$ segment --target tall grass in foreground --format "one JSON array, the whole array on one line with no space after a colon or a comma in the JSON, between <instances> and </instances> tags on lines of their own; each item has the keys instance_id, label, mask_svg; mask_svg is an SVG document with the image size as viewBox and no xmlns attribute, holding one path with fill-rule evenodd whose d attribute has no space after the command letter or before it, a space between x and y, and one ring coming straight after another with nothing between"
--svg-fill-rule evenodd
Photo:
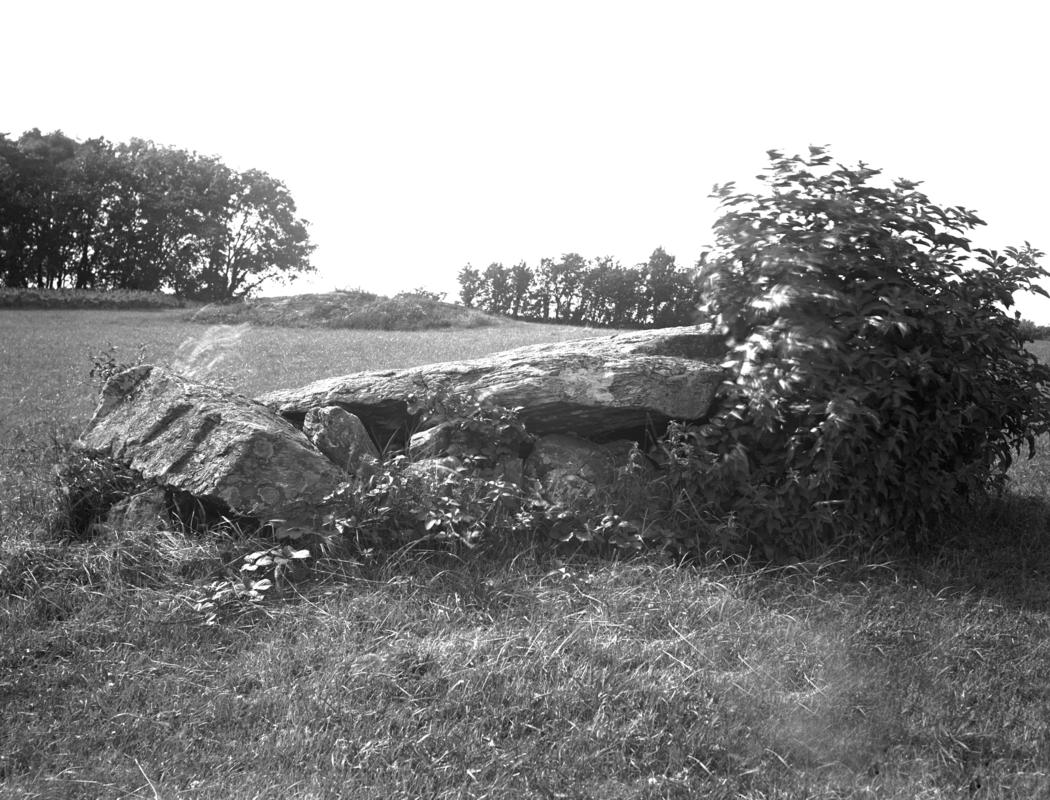
<instances>
[{"instance_id":1,"label":"tall grass in foreground","mask_svg":"<svg viewBox=\"0 0 1050 800\"><path fill-rule=\"evenodd\" d=\"M47 317L17 327L19 347L0 333L0 354L20 369L18 388L3 384L0 578L0 796L16 798L231 798L398 797L491 798L1010 798L1050 796L1050 600L1046 455L1014 465L1011 494L966 512L948 545L882 566L806 563L772 571L742 563L672 564L658 556L619 559L527 541L496 542L475 551L359 553L337 549L314 561L310 577L285 584L262 603L226 597L209 605L213 582L236 567L237 557L265 545L218 534L113 532L88 543L54 542L32 532L46 506L46 466L65 446L55 429L74 431L90 408L90 386L74 383L62 364L88 368L78 349L114 341L112 324L89 318L62 331ZM219 362L249 394L273 387L283 366L266 361L263 336L229 344L239 358ZM120 345L169 346L172 356L189 326L173 321L170 327L126 328ZM333 372L320 332L271 331L299 335L298 369ZM334 331L333 347L416 347L424 347ZM255 354L253 371L237 359Z\"/></svg>"},{"instance_id":2,"label":"tall grass in foreground","mask_svg":"<svg viewBox=\"0 0 1050 800\"><path fill-rule=\"evenodd\" d=\"M1046 522L1045 510L1035 517L1006 520L1025 542L996 542L997 568L959 552L906 566L855 569L816 564L766 571L729 563L686 568L650 558L618 561L517 543L482 553L419 553L375 559L321 561L314 576L262 605L227 606L214 626L194 610L201 582L221 568L230 542L163 534L125 536L78 546L39 545L8 561L0 586L0 655L4 726L0 735L4 796L285 798L292 797L1037 797L1050 790L1050 719L1044 711L1050 678L1045 592L1027 598L1015 589L1019 571L1039 575L1050 562L1036 535ZM1015 557L1027 547L1030 563L1019 569ZM976 590L961 579L984 578Z\"/></svg>"}]
</instances>

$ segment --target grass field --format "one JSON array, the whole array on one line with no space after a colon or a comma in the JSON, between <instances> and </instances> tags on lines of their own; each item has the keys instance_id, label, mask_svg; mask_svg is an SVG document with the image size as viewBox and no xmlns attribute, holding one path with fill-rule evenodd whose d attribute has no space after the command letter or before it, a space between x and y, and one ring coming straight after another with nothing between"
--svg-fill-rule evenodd
<instances>
[{"instance_id":1,"label":"grass field","mask_svg":"<svg viewBox=\"0 0 1050 800\"><path fill-rule=\"evenodd\" d=\"M1021 798L1050 796L1050 549L1047 545L1048 456L1017 464L1009 496L965 514L951 544L906 561L873 565L803 564L771 571L736 562L679 567L657 556L619 560L553 550L534 541L506 542L475 553L409 553L382 559L329 558L317 564L313 577L260 604L223 607L216 625L195 608L231 546L226 539L170 533L124 534L87 543L53 543L35 531L46 510L47 470L90 415L93 402L87 354L115 344L118 358L134 358L140 344L151 359L252 394L334 374L465 357L536 341L585 335L576 329L515 325L442 333L378 333L282 329L208 328L183 323L177 312L0 311L0 798L232 798L397 797L472 798Z\"/></svg>"}]
</instances>

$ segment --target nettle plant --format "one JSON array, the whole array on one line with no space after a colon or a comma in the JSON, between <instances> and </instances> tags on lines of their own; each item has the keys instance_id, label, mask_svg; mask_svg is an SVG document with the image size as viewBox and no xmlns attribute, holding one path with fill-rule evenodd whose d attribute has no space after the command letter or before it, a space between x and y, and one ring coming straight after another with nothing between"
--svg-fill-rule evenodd
<instances>
[{"instance_id":1,"label":"nettle plant","mask_svg":"<svg viewBox=\"0 0 1050 800\"><path fill-rule=\"evenodd\" d=\"M593 543L627 549L673 543L662 523L666 503L656 503L648 487L648 474L639 465L645 458L636 447L612 486L590 500L568 509L546 500L536 479L525 474L523 461L534 441L517 414L519 410L480 400L471 394L432 385L409 399L408 410L426 429L437 425L446 435L441 450L453 458L413 460L407 453L390 454L364 483L348 483L330 499L345 510L331 515L328 525L363 549L406 546L425 542L473 547L485 542L504 541L509 537L541 534L555 541Z\"/></svg>"},{"instance_id":2,"label":"nettle plant","mask_svg":"<svg viewBox=\"0 0 1050 800\"><path fill-rule=\"evenodd\" d=\"M97 352L88 354L88 358L91 363L89 376L98 388L104 386L107 381L115 375L126 370L145 363L147 359L147 348L145 344L139 344L133 356L129 359L125 360L120 357L119 347L109 342L107 347Z\"/></svg>"},{"instance_id":3,"label":"nettle plant","mask_svg":"<svg viewBox=\"0 0 1050 800\"><path fill-rule=\"evenodd\" d=\"M413 470L413 462L405 455L391 457L363 486L349 484L329 499L344 506L346 511L332 514L329 523L335 530L355 543L359 549L386 548L428 542L473 545L481 543L489 534L521 532L532 529L534 521L528 498L517 485L497 477L484 474L470 462L457 467L435 467L425 472Z\"/></svg>"},{"instance_id":4,"label":"nettle plant","mask_svg":"<svg viewBox=\"0 0 1050 800\"><path fill-rule=\"evenodd\" d=\"M520 449L531 440L514 409L479 401L476 397L439 387L423 387L418 395L408 398L408 412L425 426L442 425L455 445L456 458L447 463L428 459L423 463L414 461L406 452L390 454L363 484L349 483L330 499L346 508L346 513L331 514L329 525L362 548L398 546L427 542L474 546L495 535L520 534L534 529L542 515L536 496L500 470L501 463L520 456Z\"/></svg>"},{"instance_id":5,"label":"nettle plant","mask_svg":"<svg viewBox=\"0 0 1050 800\"><path fill-rule=\"evenodd\" d=\"M1018 315L1008 314L1016 291L1046 292L1035 282L1050 275L1036 263L1043 254L1028 245L999 252L971 247L967 234L983 223L971 210L935 206L913 181L881 181L879 169L836 165L825 148L812 147L807 158L772 151L760 193L739 192L732 183L714 189L724 213L715 226L716 246L699 263L706 318L722 326L730 346L729 380L723 385L713 419L678 441L691 449L696 473L702 473L708 514L731 523L737 537L774 555L814 553L834 544L865 548L893 541L912 544L928 539L942 513L963 499L1002 485L1013 455L1026 446L1032 455L1036 439L1050 424L1050 370L1027 352Z\"/></svg>"},{"instance_id":6,"label":"nettle plant","mask_svg":"<svg viewBox=\"0 0 1050 800\"><path fill-rule=\"evenodd\" d=\"M268 594L292 586L306 577L309 572L312 554L308 548L298 548L292 545L284 544L252 552L241 557L239 570L207 584L193 603L194 610L204 615L204 624L215 625L225 615L239 615L262 603Z\"/></svg>"}]
</instances>

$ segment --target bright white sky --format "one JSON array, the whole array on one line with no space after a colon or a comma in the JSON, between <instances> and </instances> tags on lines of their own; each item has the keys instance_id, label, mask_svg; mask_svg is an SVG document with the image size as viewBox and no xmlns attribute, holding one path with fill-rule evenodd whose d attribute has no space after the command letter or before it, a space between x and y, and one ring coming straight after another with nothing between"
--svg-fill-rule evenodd
<instances>
[{"instance_id":1,"label":"bright white sky","mask_svg":"<svg viewBox=\"0 0 1050 800\"><path fill-rule=\"evenodd\" d=\"M745 182L764 167L770 147L800 153L808 144L830 144L838 161L866 161L891 176L920 180L935 203L973 208L989 223L974 240L995 249L1025 241L1050 251L1050 160L1046 156L1046 94L1050 79L1049 30L1039 2L1019 2L782 2L545 2L382 2L119 2L78 2L5 3L2 12L0 130L16 136L32 127L118 141L139 137L223 158L232 168L260 168L286 183L311 227L318 277L295 285L299 289L363 288L384 293L423 286L456 294L456 271L465 264L530 262L571 251L637 264L659 245L690 266L710 239L716 209L707 196L713 183ZM1023 315L1050 325L1050 300L1018 298Z\"/></svg>"}]
</instances>

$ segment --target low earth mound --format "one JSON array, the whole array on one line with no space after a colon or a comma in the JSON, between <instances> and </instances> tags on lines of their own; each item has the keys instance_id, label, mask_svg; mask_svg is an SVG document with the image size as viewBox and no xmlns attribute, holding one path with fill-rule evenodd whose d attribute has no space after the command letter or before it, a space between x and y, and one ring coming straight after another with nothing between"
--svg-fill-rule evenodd
<instances>
[{"instance_id":1,"label":"low earth mound","mask_svg":"<svg viewBox=\"0 0 1050 800\"><path fill-rule=\"evenodd\" d=\"M102 291L83 289L38 289L0 288L0 308L71 309L110 309L161 310L187 307L190 303L182 298L158 292L127 290L112 290Z\"/></svg>"},{"instance_id":2,"label":"low earth mound","mask_svg":"<svg viewBox=\"0 0 1050 800\"><path fill-rule=\"evenodd\" d=\"M236 303L207 305L193 314L191 321L208 324L238 324L245 323L270 326L339 328L381 330L417 330L439 328L471 328L500 324L500 318L417 294L399 294L393 297L378 296L367 292L350 291L252 299Z\"/></svg>"}]
</instances>

